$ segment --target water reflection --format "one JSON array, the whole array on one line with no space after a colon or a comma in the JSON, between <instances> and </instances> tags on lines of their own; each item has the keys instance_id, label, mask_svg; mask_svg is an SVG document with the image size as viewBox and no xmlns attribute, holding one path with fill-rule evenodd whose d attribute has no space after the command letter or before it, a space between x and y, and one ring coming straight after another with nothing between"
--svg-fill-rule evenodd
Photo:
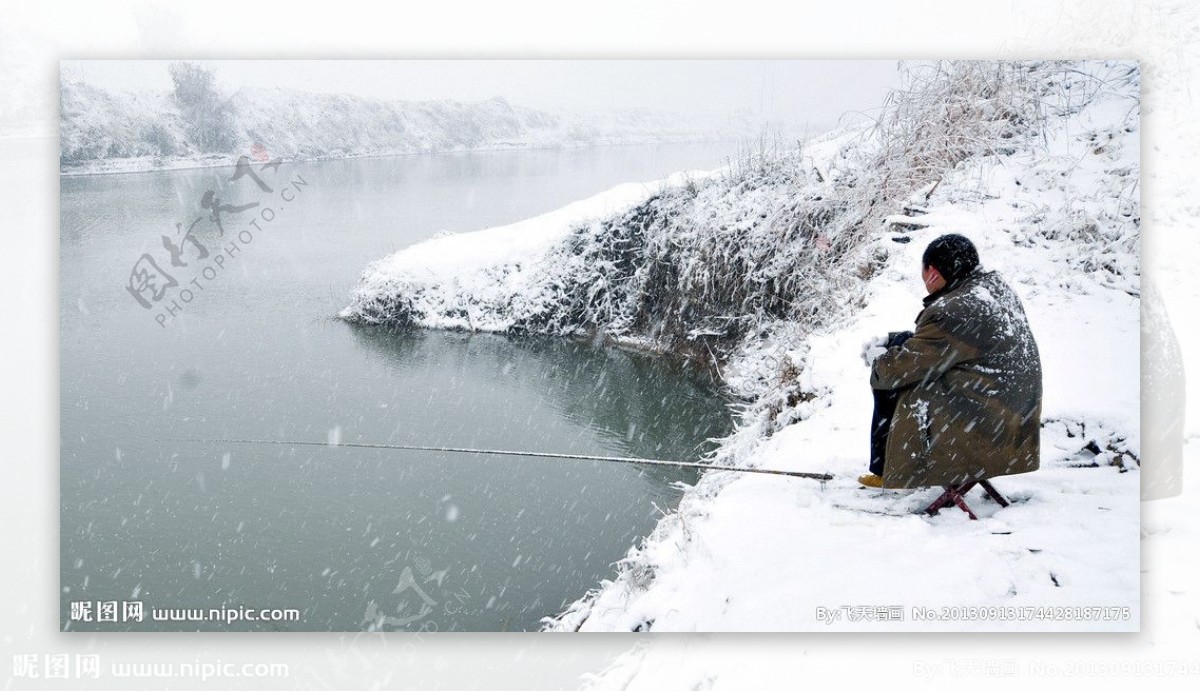
<instances>
[{"instance_id":1,"label":"water reflection","mask_svg":"<svg viewBox=\"0 0 1200 692\"><path fill-rule=\"evenodd\" d=\"M73 601L141 600L149 608L277 607L302 609L302 621L287 623L165 621L134 624L70 623L70 629L256 630L529 629L612 574L612 566L679 496L670 482L691 479L689 471L583 461L333 448L250 446L182 441L193 437L366 441L695 459L705 440L728 430L728 413L706 377L664 360L584 343L427 332L401 334L349 326L328 317L344 305L347 290L366 261L443 229L479 228L531 216L623 180L650 179L662 149L639 159L636 151L513 152L483 156L415 157L307 164L304 209L258 239L169 329L161 327L123 291L131 262L187 216L217 171L192 171L63 179L61 190L61 607L65 624Z\"/></svg>"},{"instance_id":2,"label":"water reflection","mask_svg":"<svg viewBox=\"0 0 1200 692\"><path fill-rule=\"evenodd\" d=\"M474 387L483 380L489 391L503 392L503 405L515 405L513 389L526 390L530 400L522 404L532 420L541 412L561 416L605 437L608 446L631 456L692 461L713 447L708 438L727 434L730 423L726 411L712 404L722 398L709 374L667 357L656 357L611 347L599 347L579 341L529 336L513 338L494 335L400 330L354 325L354 336L398 372L411 372L416 368L447 379L452 389L464 381ZM561 448L547 451L586 453L583 449Z\"/></svg>"}]
</instances>

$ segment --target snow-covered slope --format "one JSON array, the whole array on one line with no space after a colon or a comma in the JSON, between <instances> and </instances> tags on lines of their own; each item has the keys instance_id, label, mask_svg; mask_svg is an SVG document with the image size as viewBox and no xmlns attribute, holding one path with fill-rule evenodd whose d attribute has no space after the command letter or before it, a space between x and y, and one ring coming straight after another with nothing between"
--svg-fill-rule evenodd
<instances>
[{"instance_id":1,"label":"snow-covered slope","mask_svg":"<svg viewBox=\"0 0 1200 692\"><path fill-rule=\"evenodd\" d=\"M242 88L226 100L231 135L228 144L216 150L199 144L174 98L168 93L132 93L107 91L79 79L62 78L60 102L61 171L65 174L144 170L231 164L254 148L273 157L296 160L491 149L728 140L759 134L760 124L748 114L679 114L635 110L604 113L554 113L510 104L501 97L478 102L437 101L383 101L342 94L315 94L282 89Z\"/></svg>"},{"instance_id":2,"label":"snow-covered slope","mask_svg":"<svg viewBox=\"0 0 1200 692\"><path fill-rule=\"evenodd\" d=\"M639 189L628 185L523 225L430 241L371 265L342 316L351 320L449 328L589 334L713 358L728 386L746 400L739 429L715 454L724 463L835 474L828 484L723 472L706 473L642 545L632 548L611 579L544 624L555 630L683 631L766 630L1137 630L1139 623L1139 78L1134 63L944 64L893 100L880 130L833 134L785 157L761 157L737 169L674 178ZM1021 295L1041 350L1045 375L1042 470L996 480L1013 504L1005 509L972 494L979 522L954 509L933 517L915 513L941 492L863 490L854 480L866 467L871 396L859 347L870 337L910 327L921 306L920 253L930 240L949 231L973 238L987 268L998 271ZM914 606L939 614L958 606L994 608L979 618L953 610L949 619L915 619ZM600 678L616 684L631 674L626 660ZM1057 606L1110 606L1104 611L1053 610Z\"/></svg>"}]
</instances>

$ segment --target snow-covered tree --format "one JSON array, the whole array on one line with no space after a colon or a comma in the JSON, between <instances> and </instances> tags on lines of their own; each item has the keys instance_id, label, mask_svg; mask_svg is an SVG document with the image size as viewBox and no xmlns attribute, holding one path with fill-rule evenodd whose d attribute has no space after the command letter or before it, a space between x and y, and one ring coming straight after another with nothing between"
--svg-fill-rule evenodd
<instances>
[{"instance_id":1,"label":"snow-covered tree","mask_svg":"<svg viewBox=\"0 0 1200 692\"><path fill-rule=\"evenodd\" d=\"M215 77L211 71L195 63L175 62L168 68L174 85L173 96L185 121L189 138L200 152L230 152L235 148L236 140L233 124L233 109L229 102L221 97L215 86Z\"/></svg>"}]
</instances>

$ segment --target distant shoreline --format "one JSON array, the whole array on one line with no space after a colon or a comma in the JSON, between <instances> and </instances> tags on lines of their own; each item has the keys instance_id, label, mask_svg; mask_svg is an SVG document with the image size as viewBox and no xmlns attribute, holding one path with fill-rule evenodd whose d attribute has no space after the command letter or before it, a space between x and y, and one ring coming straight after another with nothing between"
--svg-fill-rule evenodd
<instances>
[{"instance_id":1,"label":"distant shoreline","mask_svg":"<svg viewBox=\"0 0 1200 692\"><path fill-rule=\"evenodd\" d=\"M419 151L375 152L337 156L320 156L297 158L283 157L283 163L291 163L432 155L504 152L523 150L574 150L597 147L697 144L718 144L726 142L734 146L746 142L745 138L708 138L650 139L643 141L594 141L571 143L494 144L477 147L457 147ZM235 167L240 154L202 157L180 157L167 160L157 157L127 158L95 161L58 168L60 177L81 177L146 173L164 171L177 171ZM731 150L730 155L735 156L738 152Z\"/></svg>"}]
</instances>

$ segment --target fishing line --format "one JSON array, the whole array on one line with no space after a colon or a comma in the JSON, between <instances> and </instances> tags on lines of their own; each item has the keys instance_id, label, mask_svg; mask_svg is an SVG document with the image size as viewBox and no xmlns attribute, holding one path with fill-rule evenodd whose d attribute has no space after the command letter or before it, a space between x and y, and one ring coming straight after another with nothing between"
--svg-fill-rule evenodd
<instances>
[{"instance_id":1,"label":"fishing line","mask_svg":"<svg viewBox=\"0 0 1200 692\"><path fill-rule=\"evenodd\" d=\"M456 447L407 445L349 442L334 443L310 441L248 439L187 438L175 440L202 443L209 443L353 448L437 452L464 454L588 460L615 463L727 471L742 473L752 473L813 479L823 482L833 479L833 475L772 469L747 468L712 464L643 458L589 455Z\"/></svg>"}]
</instances>

